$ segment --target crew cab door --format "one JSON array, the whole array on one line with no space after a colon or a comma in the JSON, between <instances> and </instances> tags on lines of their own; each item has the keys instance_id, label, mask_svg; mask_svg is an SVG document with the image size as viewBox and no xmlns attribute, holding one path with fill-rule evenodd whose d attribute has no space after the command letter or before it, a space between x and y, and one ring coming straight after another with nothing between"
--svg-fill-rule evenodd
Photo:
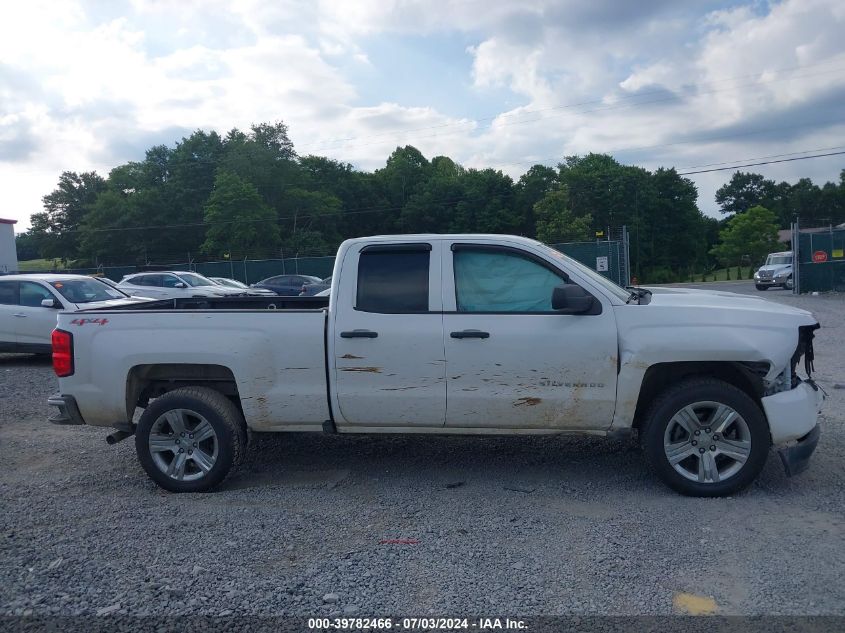
<instances>
[{"instance_id":1,"label":"crew cab door","mask_svg":"<svg viewBox=\"0 0 845 633\"><path fill-rule=\"evenodd\" d=\"M38 283L30 281L19 281L19 301L14 313L17 329L17 344L22 345L51 345L51 331L56 328L58 308L63 307L62 303L50 290ZM55 303L57 308L43 307L40 302L46 299L52 299Z\"/></svg>"},{"instance_id":2,"label":"crew cab door","mask_svg":"<svg viewBox=\"0 0 845 633\"><path fill-rule=\"evenodd\" d=\"M395 427L418 426L442 426L445 420L446 398L445 365L440 284L441 269L440 244L436 241L401 244L379 243L351 248L344 256L336 296L332 298L334 308L333 339L329 349L329 363L335 374L333 393L337 425Z\"/></svg>"},{"instance_id":3,"label":"crew cab door","mask_svg":"<svg viewBox=\"0 0 845 633\"><path fill-rule=\"evenodd\" d=\"M615 408L617 365L617 334L614 314L607 299L592 293L597 302L592 314L562 314L551 309L551 298L554 287L568 282L566 275L539 255L514 247L457 243L444 251L444 336L447 364L447 426L463 428L490 427L513 429L605 429L610 426Z\"/></svg>"}]
</instances>

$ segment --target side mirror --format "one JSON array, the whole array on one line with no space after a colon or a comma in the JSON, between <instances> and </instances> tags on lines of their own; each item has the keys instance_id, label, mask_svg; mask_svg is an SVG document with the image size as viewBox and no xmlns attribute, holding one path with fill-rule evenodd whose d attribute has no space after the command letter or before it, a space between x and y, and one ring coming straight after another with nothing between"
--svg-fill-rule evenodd
<instances>
[{"instance_id":1,"label":"side mirror","mask_svg":"<svg viewBox=\"0 0 845 633\"><path fill-rule=\"evenodd\" d=\"M183 282L178 282L173 286L176 288L183 289L187 288L187 284L186 284Z\"/></svg>"},{"instance_id":2,"label":"side mirror","mask_svg":"<svg viewBox=\"0 0 845 633\"><path fill-rule=\"evenodd\" d=\"M57 303L55 299L43 299L41 302L41 306L47 308L55 308L60 307Z\"/></svg>"},{"instance_id":3,"label":"side mirror","mask_svg":"<svg viewBox=\"0 0 845 633\"><path fill-rule=\"evenodd\" d=\"M589 312L593 307L595 303L595 298L578 285L574 284L564 284L554 288L552 295L552 309L563 314L583 314Z\"/></svg>"}]
</instances>

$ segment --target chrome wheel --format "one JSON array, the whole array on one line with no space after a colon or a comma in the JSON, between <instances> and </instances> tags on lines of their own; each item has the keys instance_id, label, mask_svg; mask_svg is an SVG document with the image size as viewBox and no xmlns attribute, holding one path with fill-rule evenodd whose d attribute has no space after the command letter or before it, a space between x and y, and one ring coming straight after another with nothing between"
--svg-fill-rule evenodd
<instances>
[{"instance_id":1,"label":"chrome wheel","mask_svg":"<svg viewBox=\"0 0 845 633\"><path fill-rule=\"evenodd\" d=\"M686 406L672 416L664 433L664 453L674 470L687 479L701 483L715 483L729 479L738 473L746 463L751 453L751 433L747 423L739 413L729 406L717 402L701 401Z\"/></svg>"},{"instance_id":2,"label":"chrome wheel","mask_svg":"<svg viewBox=\"0 0 845 633\"><path fill-rule=\"evenodd\" d=\"M160 470L170 478L180 481L193 481L201 478L209 472L216 462L220 450L217 435L208 420L197 412L187 409L171 409L156 419L152 426L148 441L148 448L154 464Z\"/></svg>"}]
</instances>

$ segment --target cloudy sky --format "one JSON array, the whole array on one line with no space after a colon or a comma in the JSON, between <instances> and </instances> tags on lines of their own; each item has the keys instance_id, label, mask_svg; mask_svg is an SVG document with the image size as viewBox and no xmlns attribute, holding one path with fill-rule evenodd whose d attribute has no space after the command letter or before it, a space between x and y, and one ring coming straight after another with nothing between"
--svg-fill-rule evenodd
<instances>
[{"instance_id":1,"label":"cloudy sky","mask_svg":"<svg viewBox=\"0 0 845 633\"><path fill-rule=\"evenodd\" d=\"M166 0L27 1L6 4L0 33L0 217L16 218L22 231L63 170L96 170L104 175L117 164L142 158L149 145L174 142L198 128L222 131L263 121L285 120L299 154L326 154L368 170L378 168L396 145L414 144L429 157L444 153L471 167L493 167L517 177L536 161L553 165L564 156L591 151L612 153L622 162L647 167L674 166L687 171L763 157L845 150L845 4L840 0L726 1L622 0L473 0L433 2L429 0ZM845 157L837 156L753 168L774 179L838 180ZM714 191L732 172L695 175L701 209L715 216Z\"/></svg>"}]
</instances>

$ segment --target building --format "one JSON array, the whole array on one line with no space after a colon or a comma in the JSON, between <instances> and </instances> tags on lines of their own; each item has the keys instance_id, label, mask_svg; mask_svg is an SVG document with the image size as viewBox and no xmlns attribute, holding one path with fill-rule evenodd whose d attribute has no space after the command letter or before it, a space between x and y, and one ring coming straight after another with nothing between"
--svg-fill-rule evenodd
<instances>
[{"instance_id":1,"label":"building","mask_svg":"<svg viewBox=\"0 0 845 633\"><path fill-rule=\"evenodd\" d=\"M0 273L17 272L18 268L14 229L13 227L17 220L4 219L0 218Z\"/></svg>"}]
</instances>

